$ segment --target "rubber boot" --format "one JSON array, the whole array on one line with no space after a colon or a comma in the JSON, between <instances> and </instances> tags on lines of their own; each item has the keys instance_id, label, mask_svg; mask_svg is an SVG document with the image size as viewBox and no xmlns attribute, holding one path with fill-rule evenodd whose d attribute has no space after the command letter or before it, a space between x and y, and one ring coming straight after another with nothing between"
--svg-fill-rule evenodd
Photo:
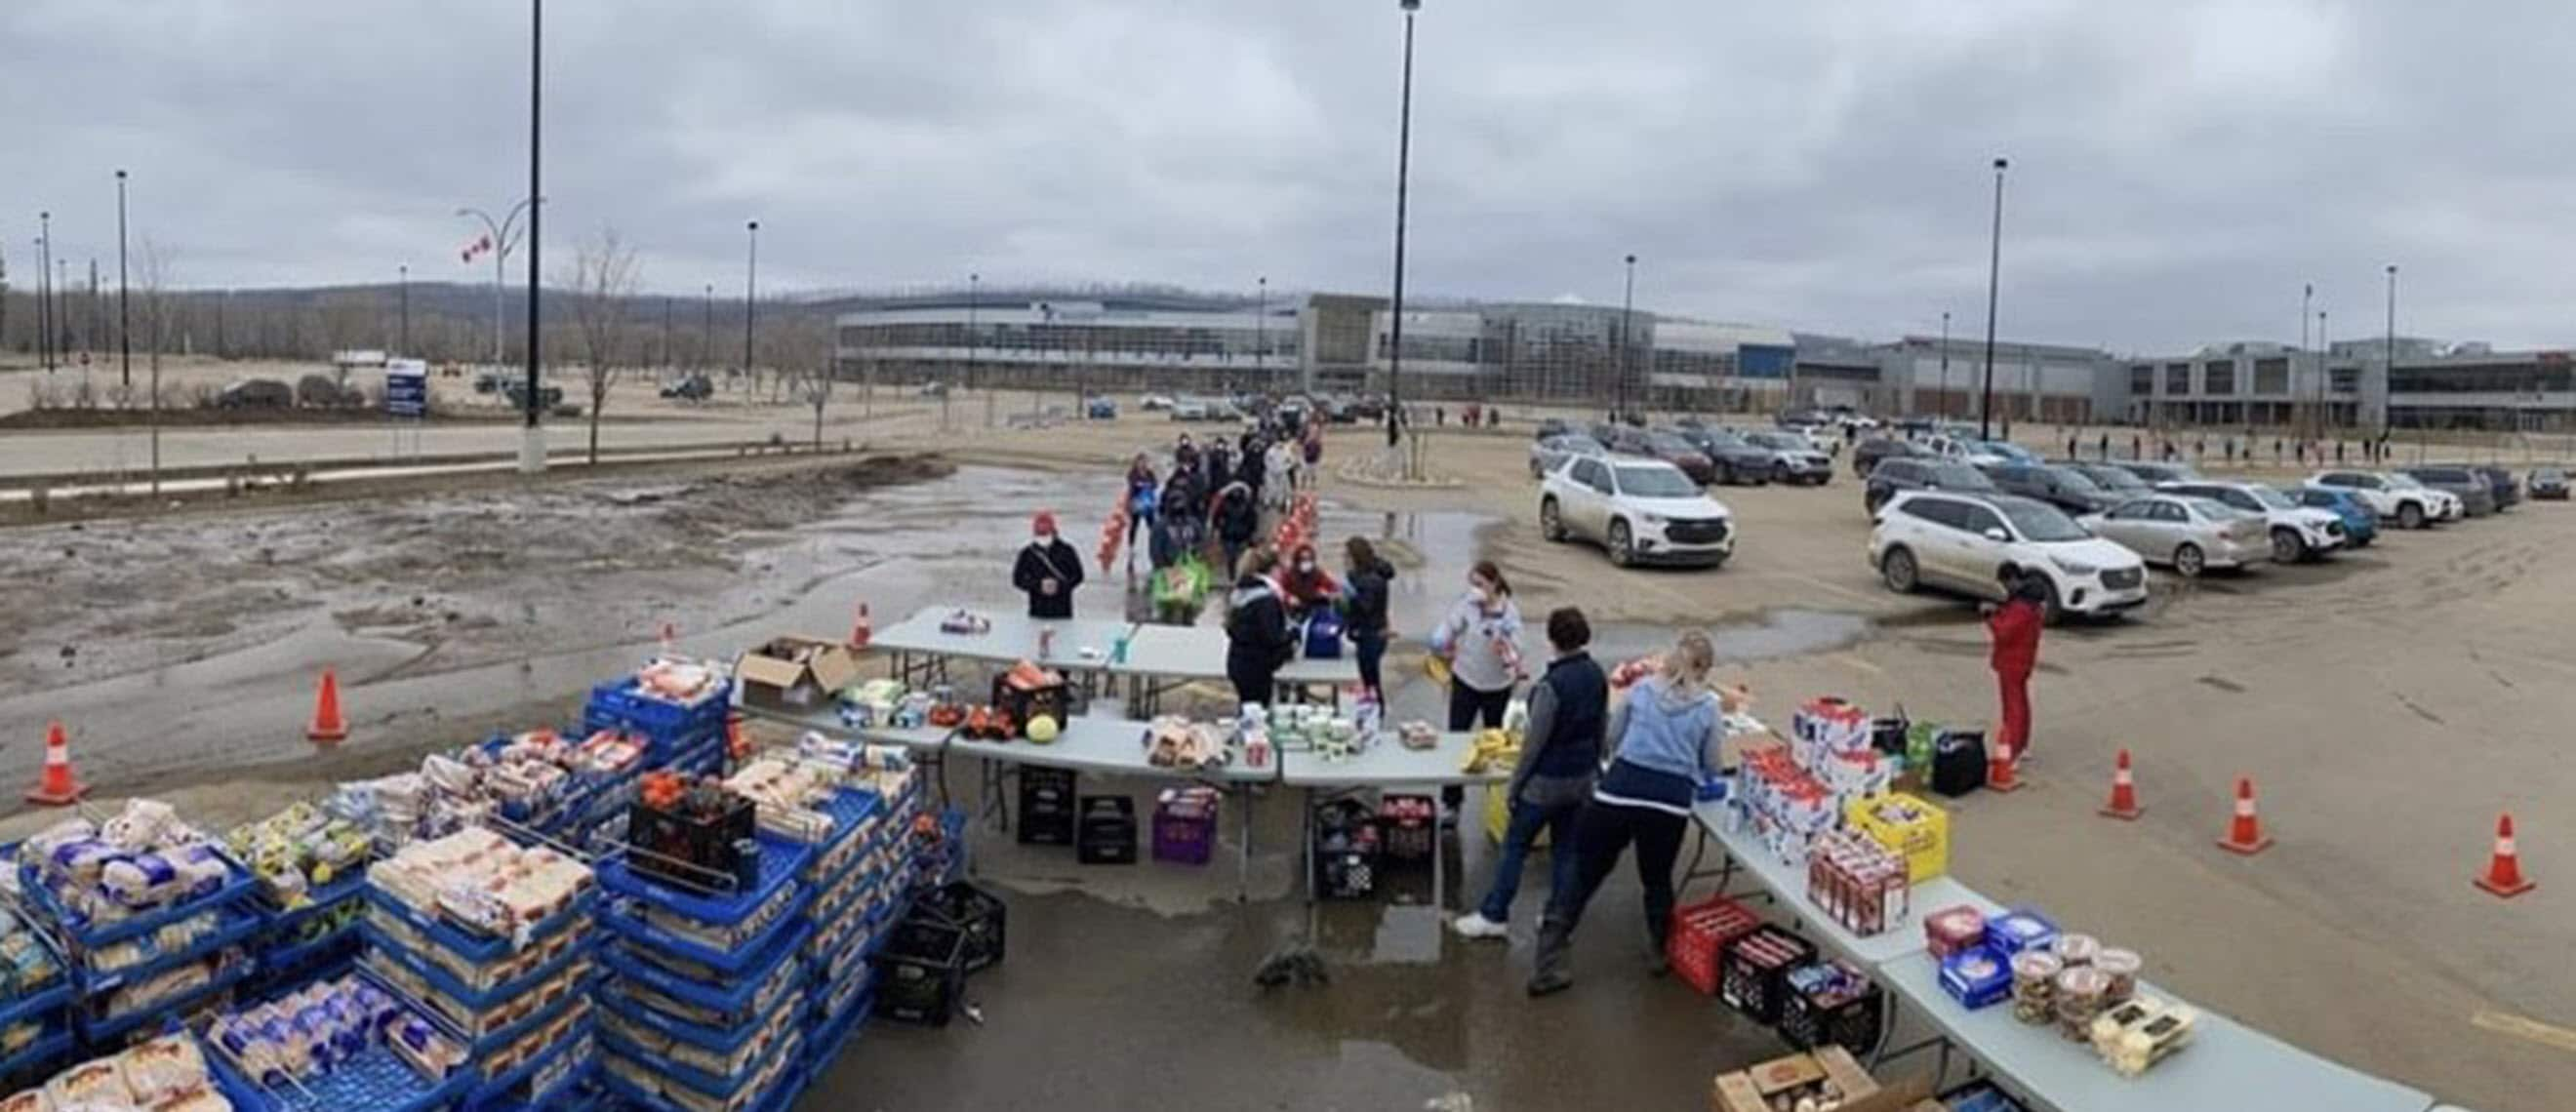
<instances>
[{"instance_id":1,"label":"rubber boot","mask_svg":"<svg viewBox=\"0 0 2576 1112\"><path fill-rule=\"evenodd\" d=\"M1667 974L1669 968L1667 953L1669 917L1648 924L1647 941L1650 948L1647 958L1647 971L1651 977L1661 978Z\"/></svg>"},{"instance_id":2,"label":"rubber boot","mask_svg":"<svg viewBox=\"0 0 2576 1112\"><path fill-rule=\"evenodd\" d=\"M1571 926L1551 916L1542 920L1539 930L1532 976L1527 987L1528 996L1537 997L1553 994L1570 987Z\"/></svg>"}]
</instances>

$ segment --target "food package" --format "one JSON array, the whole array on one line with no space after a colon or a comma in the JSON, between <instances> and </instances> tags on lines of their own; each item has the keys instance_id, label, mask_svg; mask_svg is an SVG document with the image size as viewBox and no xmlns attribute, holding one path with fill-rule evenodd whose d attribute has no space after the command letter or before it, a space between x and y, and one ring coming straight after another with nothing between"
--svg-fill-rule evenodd
<instances>
[{"instance_id":1,"label":"food package","mask_svg":"<svg viewBox=\"0 0 2576 1112\"><path fill-rule=\"evenodd\" d=\"M1499 729L1483 729L1473 735L1470 745L1461 762L1461 771L1474 776L1512 769L1519 759L1520 741L1519 737Z\"/></svg>"},{"instance_id":2,"label":"food package","mask_svg":"<svg viewBox=\"0 0 2576 1112\"><path fill-rule=\"evenodd\" d=\"M2069 966L2058 973L2055 981L2054 1018L2066 1040L2081 1042L2088 1039L2093 1022L2108 1006L2109 976L2098 969L2088 966Z\"/></svg>"},{"instance_id":3,"label":"food package","mask_svg":"<svg viewBox=\"0 0 2576 1112\"><path fill-rule=\"evenodd\" d=\"M2136 951L2104 946L2097 952L2092 964L2111 978L2107 998L2114 1003L2125 1001L2135 995L2138 975L2143 965L2143 958Z\"/></svg>"},{"instance_id":4,"label":"food package","mask_svg":"<svg viewBox=\"0 0 2576 1112\"><path fill-rule=\"evenodd\" d=\"M2009 955L2028 949L2047 948L2059 934L2056 924L2034 909L2016 909L1988 919L1987 940Z\"/></svg>"},{"instance_id":5,"label":"food package","mask_svg":"<svg viewBox=\"0 0 2576 1112\"><path fill-rule=\"evenodd\" d=\"M2045 1024L2054 1017L2059 975L2066 970L2063 960L2052 952L2042 949L2027 949L2011 957L2013 1012L2015 1019L2027 1024Z\"/></svg>"},{"instance_id":6,"label":"food package","mask_svg":"<svg viewBox=\"0 0 2576 1112\"><path fill-rule=\"evenodd\" d=\"M758 826L789 840L812 844L826 839L833 833L833 817L817 808L828 801L844 776L833 764L774 756L756 758L723 782L727 789L754 801Z\"/></svg>"},{"instance_id":7,"label":"food package","mask_svg":"<svg viewBox=\"0 0 2576 1112\"><path fill-rule=\"evenodd\" d=\"M373 855L373 843L366 830L356 822L328 814L323 809L299 802L268 818L236 828L227 834L226 842L235 855L249 865L274 903L291 910L309 903L309 892L351 875Z\"/></svg>"},{"instance_id":8,"label":"food package","mask_svg":"<svg viewBox=\"0 0 2576 1112\"><path fill-rule=\"evenodd\" d=\"M71 1067L53 1077L45 1086L48 1099L57 1109L80 1107L119 1108L132 1106L135 1102L115 1058L101 1058Z\"/></svg>"},{"instance_id":9,"label":"food package","mask_svg":"<svg viewBox=\"0 0 2576 1112\"><path fill-rule=\"evenodd\" d=\"M2091 935L2069 932L2058 935L2051 945L2051 949L2067 967L2088 966L2093 965L2102 948L2098 939Z\"/></svg>"},{"instance_id":10,"label":"food package","mask_svg":"<svg viewBox=\"0 0 2576 1112\"><path fill-rule=\"evenodd\" d=\"M1984 942L1986 931L1985 915L1974 907L1959 905L1930 912L1923 918L1928 950L1937 959Z\"/></svg>"},{"instance_id":11,"label":"food package","mask_svg":"<svg viewBox=\"0 0 2576 1112\"><path fill-rule=\"evenodd\" d=\"M1941 960L1939 982L1942 988L1968 1009L1983 1008L2009 996L2015 980L2007 965L2008 957L1987 943L1964 949Z\"/></svg>"},{"instance_id":12,"label":"food package","mask_svg":"<svg viewBox=\"0 0 2576 1112\"><path fill-rule=\"evenodd\" d=\"M1831 918L1858 936L1879 934L1904 919L1910 908L1910 890L1905 863L1875 841L1850 830L1835 830L1822 833L1813 844L1809 858L1807 894Z\"/></svg>"},{"instance_id":13,"label":"food package","mask_svg":"<svg viewBox=\"0 0 2576 1112\"><path fill-rule=\"evenodd\" d=\"M117 1058L125 1085L139 1105L155 1105L190 1088L203 1085L207 1079L207 1068L194 1039L173 1033L131 1047Z\"/></svg>"},{"instance_id":14,"label":"food package","mask_svg":"<svg viewBox=\"0 0 2576 1112\"><path fill-rule=\"evenodd\" d=\"M651 661L635 675L634 692L657 700L684 706L695 706L727 690L726 675L719 666L706 662L665 656Z\"/></svg>"},{"instance_id":15,"label":"food package","mask_svg":"<svg viewBox=\"0 0 2576 1112\"><path fill-rule=\"evenodd\" d=\"M0 904L0 1002L11 1001L50 987L62 977L63 969L53 950L37 934L33 925L5 904Z\"/></svg>"},{"instance_id":16,"label":"food package","mask_svg":"<svg viewBox=\"0 0 2576 1112\"><path fill-rule=\"evenodd\" d=\"M593 882L589 867L544 846L523 849L479 826L426 842L416 842L368 869L371 884L423 914L441 914L479 934L525 941L521 933L564 908Z\"/></svg>"}]
</instances>

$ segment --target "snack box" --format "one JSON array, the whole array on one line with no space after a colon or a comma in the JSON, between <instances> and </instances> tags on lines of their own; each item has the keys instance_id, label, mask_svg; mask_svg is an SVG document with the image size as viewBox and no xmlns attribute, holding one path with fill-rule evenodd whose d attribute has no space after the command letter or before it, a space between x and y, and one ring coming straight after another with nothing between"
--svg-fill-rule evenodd
<instances>
[{"instance_id":1,"label":"snack box","mask_svg":"<svg viewBox=\"0 0 2576 1112\"><path fill-rule=\"evenodd\" d=\"M1999 1002L2009 996L2012 982L2008 955L1989 942L1961 950L1941 960L1939 978L1942 987L1965 1007L1974 1010Z\"/></svg>"}]
</instances>

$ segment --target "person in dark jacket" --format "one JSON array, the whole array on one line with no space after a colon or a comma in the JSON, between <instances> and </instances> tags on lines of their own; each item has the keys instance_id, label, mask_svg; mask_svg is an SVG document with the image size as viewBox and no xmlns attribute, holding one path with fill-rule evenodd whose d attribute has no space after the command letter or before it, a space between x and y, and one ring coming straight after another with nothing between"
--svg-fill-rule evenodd
<instances>
[{"instance_id":1,"label":"person in dark jacket","mask_svg":"<svg viewBox=\"0 0 2576 1112\"><path fill-rule=\"evenodd\" d=\"M1295 643L1281 595L1270 577L1277 560L1268 549L1255 547L1242 554L1224 626L1228 639L1227 673L1240 703L1266 705L1273 699L1276 672L1294 656Z\"/></svg>"},{"instance_id":2,"label":"person in dark jacket","mask_svg":"<svg viewBox=\"0 0 2576 1112\"><path fill-rule=\"evenodd\" d=\"M1985 620L1992 639L1990 664L1998 679L2001 701L2001 728L1996 739L2009 761L2017 763L2028 750L2032 719L2027 684L2034 669L2045 618L2044 608L2048 587L2038 572L2021 574L2009 584L2010 597Z\"/></svg>"},{"instance_id":3,"label":"person in dark jacket","mask_svg":"<svg viewBox=\"0 0 2576 1112\"><path fill-rule=\"evenodd\" d=\"M1246 484L1237 481L1220 488L1211 515L1211 530L1218 540L1223 556L1221 567L1233 568L1251 546L1258 531L1258 509Z\"/></svg>"},{"instance_id":4,"label":"person in dark jacket","mask_svg":"<svg viewBox=\"0 0 2576 1112\"><path fill-rule=\"evenodd\" d=\"M1083 583L1084 573L1079 553L1057 534L1056 519L1052 513L1042 511L1033 518L1031 542L1019 552L1013 573L1014 586L1029 596L1029 617L1036 619L1068 619L1073 617L1072 594Z\"/></svg>"},{"instance_id":5,"label":"person in dark jacket","mask_svg":"<svg viewBox=\"0 0 2576 1112\"><path fill-rule=\"evenodd\" d=\"M1220 437L1211 441L1206 453L1203 465L1206 473L1207 487L1211 492L1221 493L1235 479L1231 445L1226 439Z\"/></svg>"},{"instance_id":6,"label":"person in dark jacket","mask_svg":"<svg viewBox=\"0 0 2576 1112\"><path fill-rule=\"evenodd\" d=\"M1377 554L1372 544L1363 537L1351 537L1346 544L1346 636L1353 642L1362 687L1381 705L1385 704L1380 669L1391 636L1387 604L1395 569Z\"/></svg>"},{"instance_id":7,"label":"person in dark jacket","mask_svg":"<svg viewBox=\"0 0 2576 1112\"><path fill-rule=\"evenodd\" d=\"M1174 450L1175 469L1182 468L1194 469L1200 465L1200 452L1187 432L1178 435Z\"/></svg>"},{"instance_id":8,"label":"person in dark jacket","mask_svg":"<svg viewBox=\"0 0 2576 1112\"><path fill-rule=\"evenodd\" d=\"M1573 845L1574 821L1592 790L1607 724L1609 691L1606 674L1586 651L1592 631L1581 611L1570 607L1555 609L1547 618L1547 636L1557 655L1529 692L1527 725L1517 765L1504 790L1510 815L1492 883L1479 909L1454 921L1453 928L1462 937L1504 939L1526 854L1543 828L1551 840L1551 897L1573 891L1578 857Z\"/></svg>"},{"instance_id":9,"label":"person in dark jacket","mask_svg":"<svg viewBox=\"0 0 2576 1112\"><path fill-rule=\"evenodd\" d=\"M1194 454L1188 461L1176 462L1173 472L1165 481L1157 499L1158 520L1185 518L1194 524L1203 520L1209 491L1196 457Z\"/></svg>"},{"instance_id":10,"label":"person in dark jacket","mask_svg":"<svg viewBox=\"0 0 2576 1112\"><path fill-rule=\"evenodd\" d=\"M1251 432L1242 437L1236 464L1236 479L1249 487L1256 510L1262 505L1263 488L1267 480L1266 470L1267 441Z\"/></svg>"}]
</instances>

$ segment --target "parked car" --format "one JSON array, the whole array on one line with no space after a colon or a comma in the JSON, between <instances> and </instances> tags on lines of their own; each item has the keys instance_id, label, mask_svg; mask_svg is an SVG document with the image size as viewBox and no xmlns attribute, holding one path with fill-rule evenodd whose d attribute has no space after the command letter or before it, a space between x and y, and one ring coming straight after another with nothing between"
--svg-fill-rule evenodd
<instances>
[{"instance_id":1,"label":"parked car","mask_svg":"<svg viewBox=\"0 0 2576 1112\"><path fill-rule=\"evenodd\" d=\"M2103 513L2117 503L2117 499L2079 471L2040 464L2006 463L1979 468L2004 492L2045 501L2075 515Z\"/></svg>"},{"instance_id":2,"label":"parked car","mask_svg":"<svg viewBox=\"0 0 2576 1112\"><path fill-rule=\"evenodd\" d=\"M232 383L223 388L216 397L216 406L225 409L291 409L296 405L295 391L284 381L268 378L251 378Z\"/></svg>"},{"instance_id":3,"label":"parked car","mask_svg":"<svg viewBox=\"0 0 2576 1112\"><path fill-rule=\"evenodd\" d=\"M1176 401L1167 395L1149 393L1142 396L1139 401L1139 410L1146 412L1159 412L1172 410Z\"/></svg>"},{"instance_id":4,"label":"parked car","mask_svg":"<svg viewBox=\"0 0 2576 1112\"><path fill-rule=\"evenodd\" d=\"M2039 574L2048 589L2043 608L2051 622L2068 613L2091 615L2114 614L2147 601L2145 566L2136 552L2094 536L2057 509L2042 502L2008 495L1973 495L1936 491L1900 492L1882 511L1868 541L1867 558L1889 590L1906 594L1927 586L1997 601L2008 595L2007 583L2028 574Z\"/></svg>"},{"instance_id":5,"label":"parked car","mask_svg":"<svg viewBox=\"0 0 2576 1112\"><path fill-rule=\"evenodd\" d=\"M2026 465L2038 465L2043 462L2039 454L2007 441L1988 440L1973 442L1967 446L1973 463L1976 456L1992 457L2004 462Z\"/></svg>"},{"instance_id":6,"label":"parked car","mask_svg":"<svg viewBox=\"0 0 2576 1112\"><path fill-rule=\"evenodd\" d=\"M1540 420L1537 424L1533 434L1533 441L1543 441L1551 438L1575 433L1573 426L1563 419L1555 417L1547 417Z\"/></svg>"},{"instance_id":7,"label":"parked car","mask_svg":"<svg viewBox=\"0 0 2576 1112\"><path fill-rule=\"evenodd\" d=\"M2356 549L2366 547L2376 540L2379 519L2377 514L2351 491L2299 486L2282 489L2283 495L2303 506L2335 513L2344 526L2348 547Z\"/></svg>"},{"instance_id":8,"label":"parked car","mask_svg":"<svg viewBox=\"0 0 2576 1112\"><path fill-rule=\"evenodd\" d=\"M514 409L526 409L528 400L527 384L524 378L510 380L504 384L501 391ZM543 385L538 392L538 401L541 408L551 412L559 411L563 406L563 390L559 385Z\"/></svg>"},{"instance_id":9,"label":"parked car","mask_svg":"<svg viewBox=\"0 0 2576 1112\"><path fill-rule=\"evenodd\" d=\"M2431 488L2452 494L2459 499L2466 517L2473 518L2493 515L2498 509L2491 483L2483 476L2464 467L2417 466L2398 472Z\"/></svg>"},{"instance_id":10,"label":"parked car","mask_svg":"<svg viewBox=\"0 0 2576 1112\"><path fill-rule=\"evenodd\" d=\"M2546 500L2569 501L2569 479L2565 469L2557 467L2543 467L2532 470L2525 486L2531 499L2535 501Z\"/></svg>"},{"instance_id":11,"label":"parked car","mask_svg":"<svg viewBox=\"0 0 2576 1112\"><path fill-rule=\"evenodd\" d=\"M2401 529L2424 529L2439 521L2457 520L2465 516L2466 505L2458 496L2428 487L2404 474L2360 471L2327 471L2312 476L2302 485L2307 488L2347 491L2360 500L2384 520L2395 521Z\"/></svg>"},{"instance_id":12,"label":"parked car","mask_svg":"<svg viewBox=\"0 0 2576 1112\"><path fill-rule=\"evenodd\" d=\"M1892 438L1881 437L1860 441L1852 450L1852 469L1857 478L1867 479L1878 464L1885 459L1929 456L1928 452L1910 441Z\"/></svg>"},{"instance_id":13,"label":"parked car","mask_svg":"<svg viewBox=\"0 0 2576 1112\"><path fill-rule=\"evenodd\" d=\"M2203 477L2191 465L2179 463L2134 461L2114 462L2109 465L2127 471L2151 486L2167 482L2184 481L2200 481Z\"/></svg>"},{"instance_id":14,"label":"parked car","mask_svg":"<svg viewBox=\"0 0 2576 1112\"><path fill-rule=\"evenodd\" d=\"M1894 457L1882 461L1864 483L1864 507L1874 518L1887 502L1899 492L1914 490L1941 490L1970 494L1993 494L2001 493L1991 479L1979 470L1961 462L1931 457Z\"/></svg>"},{"instance_id":15,"label":"parked car","mask_svg":"<svg viewBox=\"0 0 2576 1112\"><path fill-rule=\"evenodd\" d=\"M1711 462L1716 483L1761 485L1767 483L1772 475L1774 456L1771 450L1755 446L1726 430L1702 426L1695 428L1681 428L1662 434L1679 438Z\"/></svg>"},{"instance_id":16,"label":"parked car","mask_svg":"<svg viewBox=\"0 0 2576 1112\"><path fill-rule=\"evenodd\" d=\"M1104 396L1093 396L1086 400L1084 411L1085 420L1115 420L1118 415L1118 408L1114 399Z\"/></svg>"},{"instance_id":17,"label":"parked car","mask_svg":"<svg viewBox=\"0 0 2576 1112\"><path fill-rule=\"evenodd\" d=\"M664 383L659 392L661 398L689 401L702 401L712 396L713 390L712 380L706 374L693 372Z\"/></svg>"},{"instance_id":18,"label":"parked car","mask_svg":"<svg viewBox=\"0 0 2576 1112\"><path fill-rule=\"evenodd\" d=\"M1540 517L1543 534L1551 541L1593 540L1604 546L1613 565L1624 567L1639 563L1667 563L1721 566L1732 556L1737 537L1729 508L1704 493L1700 484L1677 467L1663 461L1574 456L1549 473L1542 482Z\"/></svg>"},{"instance_id":19,"label":"parked car","mask_svg":"<svg viewBox=\"0 0 2576 1112\"><path fill-rule=\"evenodd\" d=\"M2292 563L2315 558L2345 546L2347 538L2339 516L2329 511L2303 507L2272 488L2251 483L2204 481L2192 482L2171 482L2159 484L2158 491L2214 499L2229 507L2263 516L2268 524L2273 557L2277 563Z\"/></svg>"},{"instance_id":20,"label":"parked car","mask_svg":"<svg viewBox=\"0 0 2576 1112\"><path fill-rule=\"evenodd\" d=\"M1205 421L1210 419L1210 410L1209 403L1203 399L1188 397L1181 397L1173 400L1168 408L1172 421Z\"/></svg>"},{"instance_id":21,"label":"parked car","mask_svg":"<svg viewBox=\"0 0 2576 1112\"><path fill-rule=\"evenodd\" d=\"M947 396L950 392L950 386L946 381L934 380L923 383L917 390L917 396L925 398L938 398Z\"/></svg>"},{"instance_id":22,"label":"parked car","mask_svg":"<svg viewBox=\"0 0 2576 1112\"><path fill-rule=\"evenodd\" d=\"M1579 433L1567 433L1541 439L1533 443L1529 450L1529 465L1533 478L1542 478L1549 472L1557 469L1566 459L1579 456L1592 457L1605 457L1610 454L1608 448L1593 437Z\"/></svg>"},{"instance_id":23,"label":"parked car","mask_svg":"<svg viewBox=\"0 0 2576 1112\"><path fill-rule=\"evenodd\" d=\"M2210 499L2158 493L2132 498L2105 512L2076 519L2089 531L2134 552L2149 563L2169 566L2183 576L2196 576L2210 568L2241 568L2271 558L2265 518L2244 512Z\"/></svg>"},{"instance_id":24,"label":"parked car","mask_svg":"<svg viewBox=\"0 0 2576 1112\"><path fill-rule=\"evenodd\" d=\"M2118 500L2132 497L2152 491L2151 484L2121 467L2107 463L2072 460L2061 460L2052 464L2081 474Z\"/></svg>"},{"instance_id":25,"label":"parked car","mask_svg":"<svg viewBox=\"0 0 2576 1112\"><path fill-rule=\"evenodd\" d=\"M2501 512L2520 502L2522 497L2521 489L2511 472L2499 466L2460 463L2456 464L2438 464L2433 466L2458 469L2486 479L2497 512Z\"/></svg>"},{"instance_id":26,"label":"parked car","mask_svg":"<svg viewBox=\"0 0 2576 1112\"><path fill-rule=\"evenodd\" d=\"M1811 484L1821 486L1831 482L1832 458L1816 448L1805 436L1795 433L1771 431L1748 431L1737 434L1744 442L1772 452L1772 481L1784 484Z\"/></svg>"},{"instance_id":27,"label":"parked car","mask_svg":"<svg viewBox=\"0 0 2576 1112\"><path fill-rule=\"evenodd\" d=\"M1649 430L1625 424L1595 424L1590 435L1613 453L1661 460L1674 465L1694 480L1706 485L1719 481L1719 469L1690 437L1664 430Z\"/></svg>"}]
</instances>

